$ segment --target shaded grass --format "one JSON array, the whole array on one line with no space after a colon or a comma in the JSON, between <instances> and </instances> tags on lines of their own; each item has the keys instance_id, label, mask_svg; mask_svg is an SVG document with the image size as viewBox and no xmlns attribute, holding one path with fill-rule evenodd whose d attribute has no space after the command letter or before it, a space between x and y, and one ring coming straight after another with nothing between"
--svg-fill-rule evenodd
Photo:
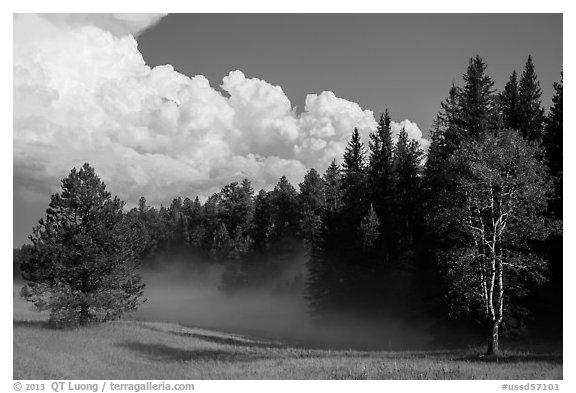
<instances>
[{"instance_id":1,"label":"shaded grass","mask_svg":"<svg viewBox=\"0 0 576 393\"><path fill-rule=\"evenodd\" d=\"M280 343L203 329L189 328L167 323L139 322L116 322L68 331L56 330L39 321L14 321L14 378L21 379L321 379L562 379L562 354L556 353L513 352L496 361L481 356L481 350L410 351L402 352L315 349L302 346L287 346Z\"/></svg>"},{"instance_id":2,"label":"shaded grass","mask_svg":"<svg viewBox=\"0 0 576 393\"><path fill-rule=\"evenodd\" d=\"M170 323L123 321L69 330L52 329L47 322L47 313L32 312L26 302L17 298L15 289L13 317L13 378L19 379L331 379L562 379L562 348L552 349L543 347L526 350L508 350L503 357L496 360L482 356L484 348L471 348L456 350L398 351L333 349L230 333L209 329L192 328Z\"/></svg>"}]
</instances>

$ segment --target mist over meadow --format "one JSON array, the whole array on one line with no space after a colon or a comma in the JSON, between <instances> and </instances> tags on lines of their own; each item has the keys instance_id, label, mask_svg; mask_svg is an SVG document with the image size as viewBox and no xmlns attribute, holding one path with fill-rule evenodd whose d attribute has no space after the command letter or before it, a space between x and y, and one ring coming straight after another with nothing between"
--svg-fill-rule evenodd
<instances>
[{"instance_id":1,"label":"mist over meadow","mask_svg":"<svg viewBox=\"0 0 576 393\"><path fill-rule=\"evenodd\" d=\"M221 278L224 268L198 258L164 261L163 265L168 266L154 269L143 269L141 273L146 286L144 297L148 300L127 318L145 321L162 321L232 333L236 333L287 343L323 348L348 348L397 350L412 348L422 348L432 345L432 336L426 330L426 324L416 326L405 321L397 320L381 321L377 323L343 314L332 324L323 324L311 315L305 296L303 281L292 287L285 285L303 274L305 278L307 256L303 254L292 260L282 274L269 281L231 293L221 290Z\"/></svg>"}]
</instances>

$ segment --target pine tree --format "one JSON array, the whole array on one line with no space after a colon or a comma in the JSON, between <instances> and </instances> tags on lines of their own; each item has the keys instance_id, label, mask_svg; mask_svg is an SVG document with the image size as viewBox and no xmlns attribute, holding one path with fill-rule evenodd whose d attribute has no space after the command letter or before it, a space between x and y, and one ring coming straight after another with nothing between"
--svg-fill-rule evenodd
<instances>
[{"instance_id":1,"label":"pine tree","mask_svg":"<svg viewBox=\"0 0 576 393\"><path fill-rule=\"evenodd\" d=\"M329 211L334 212L339 210L341 206L341 170L340 166L336 164L336 160L334 158L330 165L327 169L323 177L324 187L326 198L326 206Z\"/></svg>"},{"instance_id":2,"label":"pine tree","mask_svg":"<svg viewBox=\"0 0 576 393\"><path fill-rule=\"evenodd\" d=\"M298 229L299 219L298 210L299 212L299 204L298 193L294 187L285 176L282 176L270 194L270 204L274 220L274 236L279 239L283 236L292 236L296 234Z\"/></svg>"},{"instance_id":3,"label":"pine tree","mask_svg":"<svg viewBox=\"0 0 576 393\"><path fill-rule=\"evenodd\" d=\"M300 192L299 197L303 210L311 210L314 214L319 215L326 205L326 200L323 180L315 169L311 168L305 176L303 182L299 184Z\"/></svg>"},{"instance_id":4,"label":"pine tree","mask_svg":"<svg viewBox=\"0 0 576 393\"><path fill-rule=\"evenodd\" d=\"M500 109L502 117L503 125L506 128L518 130L520 129L521 117L519 88L516 71L514 70L509 80L506 84L503 91L500 93L499 100Z\"/></svg>"},{"instance_id":5,"label":"pine tree","mask_svg":"<svg viewBox=\"0 0 576 393\"><path fill-rule=\"evenodd\" d=\"M202 240L205 234L205 230L203 222L202 211L202 206L197 195L193 201L187 198L185 199L183 209L188 221L189 244L194 251L196 252L200 251L202 244Z\"/></svg>"},{"instance_id":6,"label":"pine tree","mask_svg":"<svg viewBox=\"0 0 576 393\"><path fill-rule=\"evenodd\" d=\"M404 128L400 132L394 153L395 197L397 204L396 218L395 223L399 241L404 244L404 247L412 247L411 243L413 238L412 228L418 214L420 207L419 191L420 185L420 163L423 157L423 153L418 143L413 140L409 140L407 133Z\"/></svg>"},{"instance_id":7,"label":"pine tree","mask_svg":"<svg viewBox=\"0 0 576 393\"><path fill-rule=\"evenodd\" d=\"M441 104L441 110L436 116L431 133L431 144L428 151L425 170L427 183L429 189L441 189L446 181L444 178L444 171L448 158L458 147L465 138L465 132L462 126L460 99L460 89L452 84L447 98Z\"/></svg>"},{"instance_id":8,"label":"pine tree","mask_svg":"<svg viewBox=\"0 0 576 393\"><path fill-rule=\"evenodd\" d=\"M324 187L324 182L316 170L313 167L305 176L303 182L299 184L300 192L299 196L300 202L300 234L310 243L313 237L313 232L316 226L316 218L322 215L326 206L326 199Z\"/></svg>"},{"instance_id":9,"label":"pine tree","mask_svg":"<svg viewBox=\"0 0 576 393\"><path fill-rule=\"evenodd\" d=\"M404 128L400 131L394 151L393 164L394 192L393 196L394 206L393 214L389 218L392 230L389 236L391 240L390 255L386 264L377 267L382 269L383 284L381 294L386 313L400 313L405 310L410 292L414 271L415 261L417 229L421 219L423 198L421 190L420 165L423 153L417 141L409 139L407 132Z\"/></svg>"},{"instance_id":10,"label":"pine tree","mask_svg":"<svg viewBox=\"0 0 576 393\"><path fill-rule=\"evenodd\" d=\"M138 208L128 213L135 216L135 220L139 223L141 234L142 232L144 246L139 257L140 260L151 260L157 250L157 242L155 230L157 219L155 210L148 206L145 197L141 196L139 200Z\"/></svg>"},{"instance_id":11,"label":"pine tree","mask_svg":"<svg viewBox=\"0 0 576 393\"><path fill-rule=\"evenodd\" d=\"M393 206L393 190L394 186L392 156L391 119L387 108L380 118L376 131L369 135L370 139L369 143L370 153L368 168L370 191L370 198L378 216L384 224L380 229L382 233L382 238L387 241L392 230L390 218L392 214Z\"/></svg>"},{"instance_id":12,"label":"pine tree","mask_svg":"<svg viewBox=\"0 0 576 393\"><path fill-rule=\"evenodd\" d=\"M342 176L342 199L348 214L352 215L350 218L359 222L365 210L367 210L368 195L367 190L366 161L366 154L364 146L361 141L359 130L355 128L349 143L344 154Z\"/></svg>"},{"instance_id":13,"label":"pine tree","mask_svg":"<svg viewBox=\"0 0 576 393\"><path fill-rule=\"evenodd\" d=\"M540 140L542 137L545 118L543 109L541 103L541 97L542 93L539 82L537 78L531 56L529 56L520 80L519 87L520 115L520 119L519 123L521 132L524 137L530 140Z\"/></svg>"},{"instance_id":14,"label":"pine tree","mask_svg":"<svg viewBox=\"0 0 576 393\"><path fill-rule=\"evenodd\" d=\"M260 190L255 199L254 204L254 215L253 226L251 232L251 236L254 241L253 247L255 251L262 254L269 249L269 241L274 225L269 193L264 190Z\"/></svg>"},{"instance_id":15,"label":"pine tree","mask_svg":"<svg viewBox=\"0 0 576 393\"><path fill-rule=\"evenodd\" d=\"M360 138L359 132L356 128L344 153L342 176L342 197L343 205L341 210L336 215L327 217L326 224L328 233L326 235L331 253L329 263L336 263L341 282L338 295L343 299L338 301L344 309L362 311L359 307L365 300L366 284L365 280L368 274L368 267L372 261L364 257L360 228L361 222L367 213L370 205L370 195L368 187L368 179L365 150Z\"/></svg>"},{"instance_id":16,"label":"pine tree","mask_svg":"<svg viewBox=\"0 0 576 393\"><path fill-rule=\"evenodd\" d=\"M391 171L392 146L391 131L391 119L387 108L385 113L381 114L376 131L369 134L369 147L370 151L369 162L369 170L373 185L383 186L379 184L385 182Z\"/></svg>"},{"instance_id":17,"label":"pine tree","mask_svg":"<svg viewBox=\"0 0 576 393\"><path fill-rule=\"evenodd\" d=\"M231 259L236 259L233 253L233 249L232 240L226 227L223 223L219 223L212 235L212 240L210 250L210 257L214 260L218 262L225 262Z\"/></svg>"},{"instance_id":18,"label":"pine tree","mask_svg":"<svg viewBox=\"0 0 576 393\"><path fill-rule=\"evenodd\" d=\"M541 322L541 326L545 327L545 332L558 337L562 337L563 315L563 267L565 259L563 243L563 115L563 77L561 73L561 80L553 84L555 93L552 99L552 104L546 122L544 139L543 143L546 153L549 171L554 183L554 193L548 211L549 216L555 219L559 229L548 238L546 242L550 274L550 279L543 290L538 299L542 307L536 310L537 317Z\"/></svg>"},{"instance_id":19,"label":"pine tree","mask_svg":"<svg viewBox=\"0 0 576 393\"><path fill-rule=\"evenodd\" d=\"M465 131L464 137L468 140L477 139L483 132L495 130L499 124L499 116L496 105L497 101L497 95L495 94L494 81L486 73L487 65L479 55L470 59L467 71L463 76L464 81L464 85L460 92L459 102L460 106L460 114L462 122L462 127Z\"/></svg>"},{"instance_id":20,"label":"pine tree","mask_svg":"<svg viewBox=\"0 0 576 393\"><path fill-rule=\"evenodd\" d=\"M249 181L245 180L240 187L236 181L222 188L221 192L219 193L220 197L218 202L219 212L219 216L226 226L228 232L232 238L238 236L242 237L246 234L252 224L253 212L252 188Z\"/></svg>"},{"instance_id":21,"label":"pine tree","mask_svg":"<svg viewBox=\"0 0 576 393\"><path fill-rule=\"evenodd\" d=\"M553 86L555 93L552 99L553 104L550 109L546 124L546 132L544 140L544 144L545 148L551 175L553 176L555 185L555 197L551 206L554 212L554 216L561 220L563 216L563 200L562 196L563 192L563 74L559 83L555 82Z\"/></svg>"},{"instance_id":22,"label":"pine tree","mask_svg":"<svg viewBox=\"0 0 576 393\"><path fill-rule=\"evenodd\" d=\"M27 283L22 293L40 310L50 310L50 320L57 325L85 325L89 323L116 319L126 312L137 308L144 287L136 270L138 266L137 257L142 250L141 237L136 222L127 218L123 211L124 203L117 197L113 198L90 165L86 162L80 170L74 168L67 178L63 179L60 193L52 195L46 218L41 220L30 238L33 244L32 257L22 265L22 272Z\"/></svg>"},{"instance_id":23,"label":"pine tree","mask_svg":"<svg viewBox=\"0 0 576 393\"><path fill-rule=\"evenodd\" d=\"M244 193L246 197L252 200L254 197L254 190L250 181L246 178L242 181L241 186L241 188Z\"/></svg>"}]
</instances>

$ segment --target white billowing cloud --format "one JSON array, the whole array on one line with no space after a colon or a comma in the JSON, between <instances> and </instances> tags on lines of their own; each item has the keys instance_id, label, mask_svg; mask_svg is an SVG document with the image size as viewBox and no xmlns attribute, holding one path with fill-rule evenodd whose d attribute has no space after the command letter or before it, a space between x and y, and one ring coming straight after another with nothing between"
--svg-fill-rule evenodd
<instances>
[{"instance_id":1,"label":"white billowing cloud","mask_svg":"<svg viewBox=\"0 0 576 393\"><path fill-rule=\"evenodd\" d=\"M337 97L331 92L323 92L319 95L309 94L306 98L304 111L300 118L300 122L302 137L300 143L294 146L295 155L309 166L322 170L334 158L341 158L354 128L358 128L366 144L369 132L375 129L377 124L372 111L362 110L358 104Z\"/></svg>"},{"instance_id":2,"label":"white billowing cloud","mask_svg":"<svg viewBox=\"0 0 576 393\"><path fill-rule=\"evenodd\" d=\"M14 16L14 185L19 196L32 201L48 201L49 194L57 191L60 179L67 175L71 168L90 161L111 191L133 204L144 194L151 203L167 203L176 195L209 196L226 184L246 177L252 180L255 188L271 188L283 174L294 184L300 182L308 167L314 167L322 173L334 157L341 158L352 130L357 126L366 142L368 133L376 127L373 113L352 102L337 97L331 92L307 95L303 113L298 114L280 87L256 78L248 78L240 71L233 71L223 78L220 91L213 88L203 75L191 77L176 72L170 64L153 68L146 65L133 36L158 21L159 15L25 15ZM401 126L425 147L426 142L415 123L406 120L392 127L397 136Z\"/></svg>"},{"instance_id":3,"label":"white billowing cloud","mask_svg":"<svg viewBox=\"0 0 576 393\"><path fill-rule=\"evenodd\" d=\"M233 142L236 152L240 154L255 153L265 155L277 155L287 158L291 156L290 147L299 138L299 129L296 116L292 109L291 103L279 86L274 86L258 78L247 79L241 71L233 71L223 78L222 88L230 95L228 102L235 112L234 126L242 131Z\"/></svg>"},{"instance_id":4,"label":"white billowing cloud","mask_svg":"<svg viewBox=\"0 0 576 393\"><path fill-rule=\"evenodd\" d=\"M79 26L94 26L118 36L130 34L135 35L156 24L165 14L122 13L105 14L99 13L86 14L77 13L73 14L43 14L42 17L49 20L53 23L59 25L76 27Z\"/></svg>"},{"instance_id":5,"label":"white billowing cloud","mask_svg":"<svg viewBox=\"0 0 576 393\"><path fill-rule=\"evenodd\" d=\"M393 121L391 123L392 139L395 144L402 129L404 128L407 134L409 139L417 140L424 151L426 151L430 145L430 141L429 141L423 137L423 134L416 123L409 121L411 120L406 119L398 123Z\"/></svg>"}]
</instances>

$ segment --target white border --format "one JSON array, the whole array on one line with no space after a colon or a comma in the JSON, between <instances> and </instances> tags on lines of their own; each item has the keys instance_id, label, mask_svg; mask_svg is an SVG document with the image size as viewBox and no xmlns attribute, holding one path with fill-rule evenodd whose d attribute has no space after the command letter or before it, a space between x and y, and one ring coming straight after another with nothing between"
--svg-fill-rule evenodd
<instances>
[{"instance_id":1,"label":"white border","mask_svg":"<svg viewBox=\"0 0 576 393\"><path fill-rule=\"evenodd\" d=\"M569 1L485 1L471 5L461 1L443 1L379 2L367 0L357 0L344 2L332 1L295 0L286 2L262 1L219 0L191 2L167 0L159 1L141 0L128 3L115 0L100 0L88 4L78 1L46 0L25 0L3 4L0 23L3 54L12 53L12 13L25 12L147 12L226 12L251 13L274 12L339 13L400 13L416 11L420 13L488 12L519 13L564 13L564 75L568 88L565 97L567 108L574 108L572 75L574 51L569 48L568 44L574 45L575 22L573 8ZM363 391L404 391L429 389L445 392L488 392L501 390L502 381L285 381L281 382L267 381L250 382L196 381L196 391L231 390L253 392L269 392L271 388L281 391L307 390L318 391L324 389L343 391L359 388ZM573 307L574 285L570 279L576 277L570 246L574 241L574 210L572 206L574 185L574 161L570 152L565 152L565 210L564 321L564 381L559 381L561 391L576 391L573 354L575 340L570 333L574 325ZM8 310L12 309L11 259L13 208L3 216L1 241L4 266L2 292L0 298L2 337L4 349L1 356L2 366L0 370L2 391L12 392L12 315ZM11 89L12 69L11 63L6 59L1 63L2 77L2 150L1 179L6 191L2 194L3 206L12 206L10 199L12 195L12 93ZM576 131L572 130L574 122L574 111L568 111L565 115L565 147L575 146ZM509 383L525 384L527 381L510 381Z\"/></svg>"}]
</instances>

